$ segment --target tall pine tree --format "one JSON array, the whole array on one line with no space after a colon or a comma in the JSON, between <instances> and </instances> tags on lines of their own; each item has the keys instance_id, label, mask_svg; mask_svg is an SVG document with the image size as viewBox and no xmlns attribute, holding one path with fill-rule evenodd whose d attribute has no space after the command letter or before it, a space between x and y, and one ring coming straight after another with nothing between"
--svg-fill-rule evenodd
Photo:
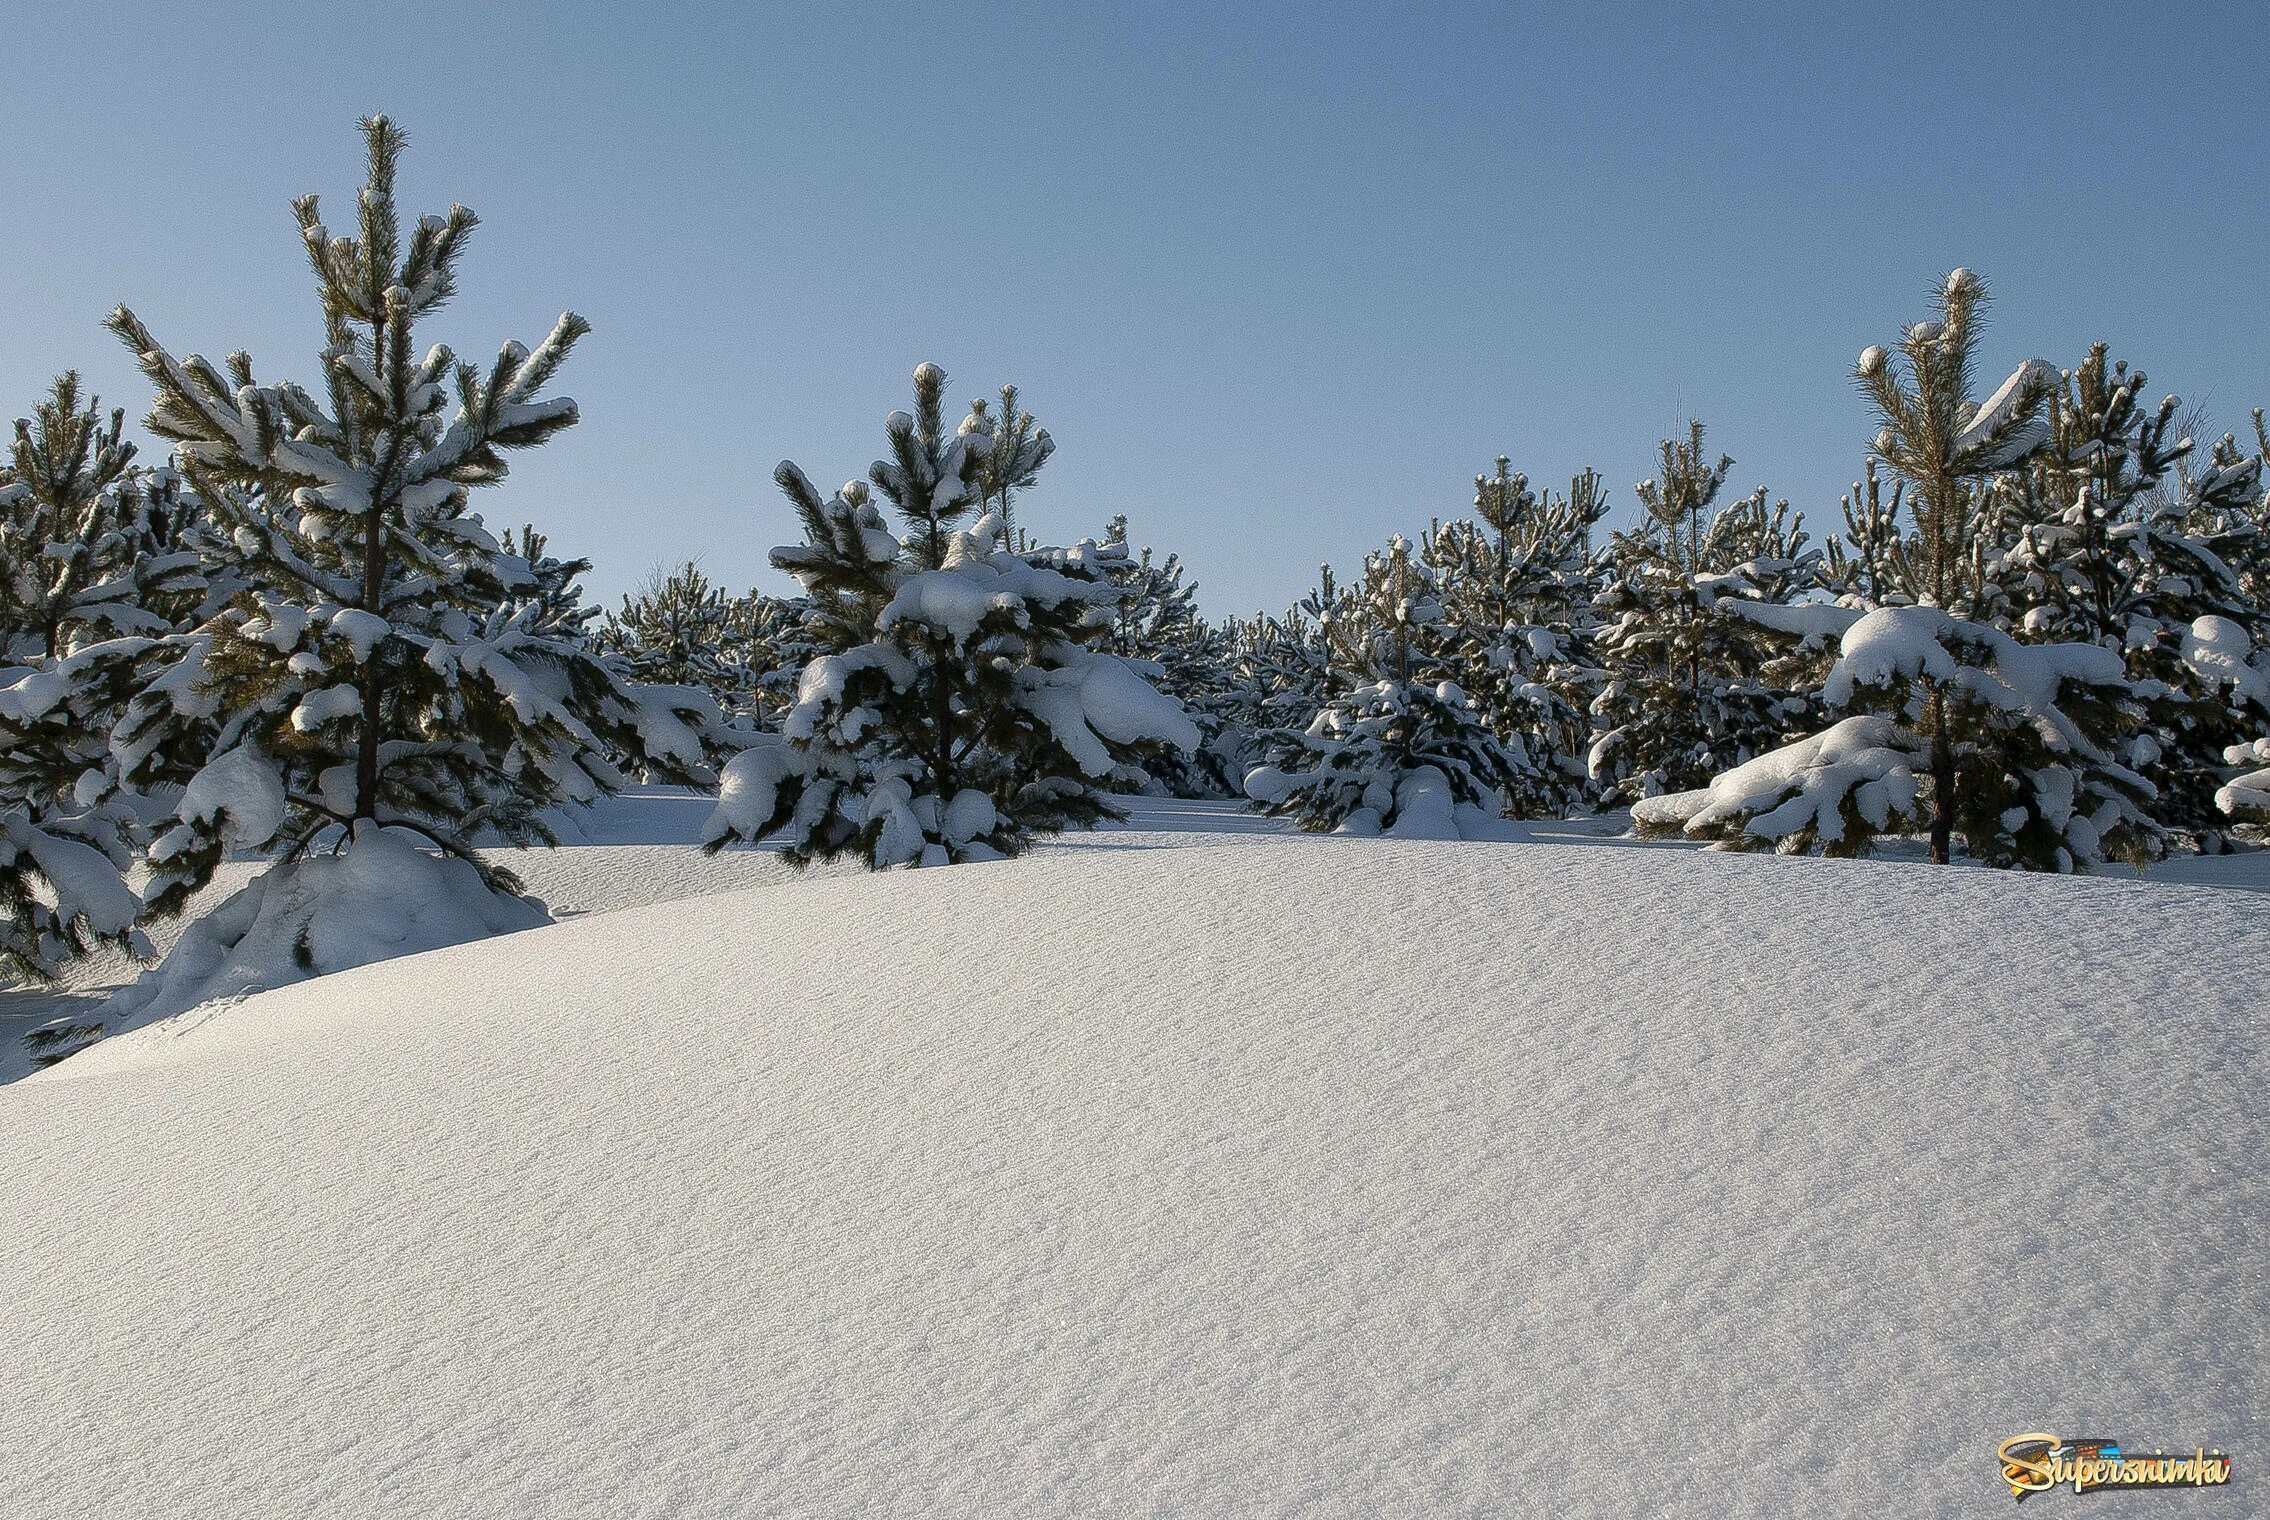
<instances>
[{"instance_id":1,"label":"tall pine tree","mask_svg":"<svg viewBox=\"0 0 2270 1520\"><path fill-rule=\"evenodd\" d=\"M405 840L438 849L436 897L464 904L468 935L526 919L524 907L491 909L463 894L467 878L509 906L513 882L480 860L477 841L549 842L546 807L589 802L624 784L616 753L691 781L709 777L702 736L716 725L715 706L694 693L656 693L630 685L575 630L531 601L528 562L505 554L470 508L472 492L504 480L507 453L539 445L576 421L574 402L541 394L588 325L569 313L534 350L506 342L488 367L459 362L447 346L421 347L415 327L449 300L476 217L462 206L403 228L393 198L403 133L383 116L362 123L369 165L353 235L333 235L311 195L294 203L326 329L318 388L257 380L248 356L176 358L123 306L109 320L158 391L147 426L174 444L176 461L228 544L242 588L192 630L162 640L114 742L130 784L182 786L181 804L148 850L150 905L175 912L234 848L263 852L278 861L238 910L213 913L127 1008L146 1013L194 992L199 977L262 961L261 936L295 935L301 972L354 961L355 947L308 930L309 894L290 887L305 852L322 840L345 858L367 849L413 875L422 857ZM382 890L351 868L325 874L326 891Z\"/></svg>"}]
</instances>

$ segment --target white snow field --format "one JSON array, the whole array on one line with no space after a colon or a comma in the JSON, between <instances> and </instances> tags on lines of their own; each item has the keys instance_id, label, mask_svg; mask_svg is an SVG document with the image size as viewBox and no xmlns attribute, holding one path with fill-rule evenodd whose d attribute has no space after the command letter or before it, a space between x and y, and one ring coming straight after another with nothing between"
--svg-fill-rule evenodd
<instances>
[{"instance_id":1,"label":"white snow field","mask_svg":"<svg viewBox=\"0 0 2270 1520\"><path fill-rule=\"evenodd\" d=\"M2270 1513L2270 1079L2263 1011L2270 919L2259 896L2203 887L1532 842L1428 843L1206 832L1206 810L1149 808L1145 830L1077 838L1014 863L788 880L772 860L671 851L697 896L356 969L147 1028L0 1090L0 1515L35 1516L1969 1515L2007 1512L1994 1447L2029 1430L2238 1454L2231 1490L2042 1502L2224 1517ZM560 851L623 865L638 841Z\"/></svg>"}]
</instances>

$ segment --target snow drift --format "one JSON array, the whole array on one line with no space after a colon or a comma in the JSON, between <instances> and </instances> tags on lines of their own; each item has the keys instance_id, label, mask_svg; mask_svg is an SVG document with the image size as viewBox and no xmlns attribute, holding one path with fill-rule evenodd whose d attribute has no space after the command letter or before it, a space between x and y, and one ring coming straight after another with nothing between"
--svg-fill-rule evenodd
<instances>
[{"instance_id":1,"label":"snow drift","mask_svg":"<svg viewBox=\"0 0 2270 1520\"><path fill-rule=\"evenodd\" d=\"M1180 848L1125 834L994 866L789 884L608 915L350 971L121 1037L0 1093L0 1336L9 1515L316 1513L373 1515L1946 1514L2001 1508L1994 1444L2034 1429L2239 1452L2239 1486L2204 1507L2259 1513L2270 1317L2261 903L2237 893L1874 864L1560 847L1255 837Z\"/></svg>"}]
</instances>

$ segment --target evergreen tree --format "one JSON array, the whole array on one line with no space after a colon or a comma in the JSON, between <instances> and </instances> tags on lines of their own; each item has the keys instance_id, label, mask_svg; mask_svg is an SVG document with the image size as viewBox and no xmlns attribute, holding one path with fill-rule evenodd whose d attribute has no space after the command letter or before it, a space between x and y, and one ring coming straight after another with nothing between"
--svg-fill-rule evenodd
<instances>
[{"instance_id":1,"label":"evergreen tree","mask_svg":"<svg viewBox=\"0 0 2270 1520\"><path fill-rule=\"evenodd\" d=\"M1245 794L1273 815L1293 817L1306 829L1440 838L1472 833L1503 811L1506 788L1537 783L1535 768L1494 735L1451 674L1457 662L1432 573L1399 536L1385 553L1367 556L1362 583L1338 594L1328 572L1305 606L1321 631L1345 688L1328 698L1304 729L1280 729L1266 737L1271 760L1245 778Z\"/></svg>"},{"instance_id":2,"label":"evergreen tree","mask_svg":"<svg viewBox=\"0 0 2270 1520\"><path fill-rule=\"evenodd\" d=\"M1241 795L1236 784L1246 770L1247 743L1238 729L1239 705L1224 698L1229 643L1222 631L1207 624L1196 607L1196 584L1187 581L1180 557L1172 553L1158 560L1150 547L1132 550L1123 513L1109 522L1097 553L1107 579L1122 592L1104 648L1138 665L1160 690L1180 702L1200 731L1200 744L1190 755L1169 749L1146 759L1132 782L1136 790L1156 789L1181 798L1218 799Z\"/></svg>"},{"instance_id":3,"label":"evergreen tree","mask_svg":"<svg viewBox=\"0 0 2270 1520\"><path fill-rule=\"evenodd\" d=\"M101 414L98 399L81 404L78 375L66 372L28 418L17 420L12 454L0 477L0 624L9 630L8 659L58 659L77 646L123 635L148 636L170 631L167 611L195 601L203 586L197 554L179 542L189 523L173 476L155 482L133 466L134 448L122 440L122 413Z\"/></svg>"},{"instance_id":4,"label":"evergreen tree","mask_svg":"<svg viewBox=\"0 0 2270 1520\"><path fill-rule=\"evenodd\" d=\"M198 556L182 546L194 518L171 473L138 470L115 411L106 417L92 398L82 406L77 375L66 373L15 431L14 447L0 475L0 978L45 978L100 941L142 952L139 901L125 881L141 831L140 819L121 794L104 738L131 694L145 650L203 593Z\"/></svg>"},{"instance_id":5,"label":"evergreen tree","mask_svg":"<svg viewBox=\"0 0 2270 1520\"><path fill-rule=\"evenodd\" d=\"M1224 622L1218 630L1223 649L1221 684L1206 706L1220 721L1220 733L1210 747L1242 797L1244 777L1263 760L1269 736L1278 729L1305 729L1336 686L1327 650L1304 614L1296 606L1280 616L1261 615Z\"/></svg>"},{"instance_id":6,"label":"evergreen tree","mask_svg":"<svg viewBox=\"0 0 2270 1520\"><path fill-rule=\"evenodd\" d=\"M753 590L729 604L739 663L753 675L752 698L754 714L762 726L779 729L794 704L803 670L824 651L812 632L810 605L802 596L778 597Z\"/></svg>"},{"instance_id":7,"label":"evergreen tree","mask_svg":"<svg viewBox=\"0 0 2270 1520\"><path fill-rule=\"evenodd\" d=\"M2126 760L2155 784L2154 817L2210 849L2221 847L2223 818L2214 806L2226 748L2250 735L2220 664L2220 650L2234 639L2249 646L2258 612L2231 566L2210 542L2219 526L2254 499L2260 487L2255 461L2211 470L2168 491L2167 484L2194 444L2171 433L2180 403L2170 395L2148 409L2141 400L2146 376L2110 359L2101 342L2048 400L2049 439L2012 481L2010 546L1990 567L2012 628L2024 639L2091 642L2121 655L2144 712L2141 730L2128 741Z\"/></svg>"},{"instance_id":8,"label":"evergreen tree","mask_svg":"<svg viewBox=\"0 0 2270 1520\"><path fill-rule=\"evenodd\" d=\"M2145 709L2120 653L2099 643L2048 636L2061 626L2049 615L2029 635L2010 585L2032 573L2024 528L2012 553L2012 524L2025 518L2021 471L2061 468L2051 421L2042 414L2065 380L2039 361L2028 361L1984 404L1967 401L1983 288L1960 269L1943 286L1938 317L1907 329L1898 363L1880 347L1863 353L1856 374L1883 422L1874 453L1902 478L1887 506L1875 471L1845 504L1853 538L1829 559L1847 606L1722 603L1720 609L1791 638L1798 652L1837 650L1818 693L1823 713L1850 717L1717 776L1708 787L1648 800L1633 809L1642 832L1680 831L1733 846L1863 852L1882 832L1924 828L1933 862L1949 861L1957 833L1973 858L1994 865L2058 871L2084 869L2106 858L2148 859L2164 847L2152 783L2131 764ZM2090 458L2078 417L2062 418L2075 460Z\"/></svg>"},{"instance_id":9,"label":"evergreen tree","mask_svg":"<svg viewBox=\"0 0 2270 1520\"><path fill-rule=\"evenodd\" d=\"M1873 452L1908 482L1913 528L1888 549L1886 571L1910 600L1966 619L1983 610L1988 594L1984 564L1995 531L1995 477L2021 463L2047 440L2039 413L2059 381L2055 371L2037 359L2025 362L1984 404L1970 401L1985 290L1984 282L1965 268L1950 273L1939 292L1937 318L1911 325L1902 337L1897 358L1879 345L1862 352L1854 377L1878 413L1881 426ZM1935 864L1949 862L1964 778L1958 762L1958 720L1945 687L1934 684L1919 722L1929 737L1931 778L1930 857Z\"/></svg>"},{"instance_id":10,"label":"evergreen tree","mask_svg":"<svg viewBox=\"0 0 2270 1520\"><path fill-rule=\"evenodd\" d=\"M1632 813L1642 834L1681 834L1736 849L1770 847L1785 853L1866 854L1880 835L1912 831L1936 821L1922 784L1944 765L1958 772L1948 833L1961 835L1970 857L1993 866L2064 872L2084 870L2108 858L2143 859L2157 852L2158 828L2148 812L2151 784L2120 762L2115 748L2137 718L2126 674L2116 653L2085 643L2025 644L1996 628L1925 605L1859 609L1738 605L1735 613L1838 648L1819 695L1824 711L1846 714L1827 728L1726 771L1703 788L1641 800ZM1937 741L1925 723L1934 711L1946 714L1946 738Z\"/></svg>"},{"instance_id":11,"label":"evergreen tree","mask_svg":"<svg viewBox=\"0 0 2270 1520\"><path fill-rule=\"evenodd\" d=\"M1804 728L1809 708L1798 662L1782 659L1758 624L1719 613L1722 599L1786 605L1815 588L1820 554L1806 547L1801 517L1792 519L1785 501L1768 508L1764 487L1726 508L1715 504L1733 460L1707 461L1702 423L1695 422L1687 439L1662 442L1660 475L1635 488L1649 519L1638 532L1614 534L1609 576L1596 605L1603 620L1595 645L1607 680L1591 707L1600 729L1588 758L1590 772L1611 798L1628 799L1697 787L1718 772L1773 748Z\"/></svg>"},{"instance_id":12,"label":"evergreen tree","mask_svg":"<svg viewBox=\"0 0 2270 1520\"><path fill-rule=\"evenodd\" d=\"M943 371L927 363L915 370L915 410L887 420L890 457L873 465L869 481L904 526L889 528L866 482L853 482L825 499L791 462L775 472L808 534L806 543L774 550L773 564L801 580L812 605L808 628L825 652L804 667L796 701L778 734L764 733L729 765L706 844L779 840L796 863L854 852L874 868L1013 856L1039 834L1119 816L1102 787L1114 770L1156 744L1194 749L1198 736L1187 716L1102 645L1122 592L1105 578L1094 544L1050 555L1018 555L1005 548L1001 515L980 511L994 431L977 411L950 435L942 419Z\"/></svg>"},{"instance_id":13,"label":"evergreen tree","mask_svg":"<svg viewBox=\"0 0 2270 1520\"><path fill-rule=\"evenodd\" d=\"M1607 510L1593 471L1574 478L1567 496L1538 495L1502 455L1493 474L1475 477L1477 519L1434 524L1420 552L1436 578L1458 679L1497 738L1523 763L1506 801L1517 817L1561 816L1584 796L1589 703L1595 671L1588 654L1593 633L1589 529Z\"/></svg>"},{"instance_id":14,"label":"evergreen tree","mask_svg":"<svg viewBox=\"0 0 2270 1520\"><path fill-rule=\"evenodd\" d=\"M609 614L603 634L604 647L621 657L637 680L668 686L699 688L727 709L748 709L756 704L757 673L746 663L745 613L691 561L674 568L654 570L636 593L624 597L619 613Z\"/></svg>"},{"instance_id":15,"label":"evergreen tree","mask_svg":"<svg viewBox=\"0 0 2270 1520\"><path fill-rule=\"evenodd\" d=\"M392 187L404 135L383 116L363 122L369 169L354 236L333 236L311 195L294 204L326 322L321 392L255 380L249 357L175 359L125 307L109 320L158 391L147 426L176 445L176 459L235 560L241 589L193 629L162 640L113 742L130 784L183 786L182 802L148 851L150 905L175 912L233 847L269 852L279 863L255 887L273 907L308 846L330 838L343 856L369 848L411 871L421 856L378 841L382 830L404 830L468 865L495 895L510 895L511 878L480 863L474 840L549 841L544 808L590 801L624 784L611 751L693 781L708 777L702 740L717 718L706 700L631 687L593 650L524 557L506 556L468 505L471 491L503 480L508 451L537 446L577 420L574 402L540 395L587 326L569 313L533 351L508 342L486 370L414 341L415 324L448 301L475 216L462 207L400 227ZM266 920L249 909L211 916L244 935ZM218 963L236 948L205 935L197 954ZM351 871L325 880L369 884Z\"/></svg>"}]
</instances>

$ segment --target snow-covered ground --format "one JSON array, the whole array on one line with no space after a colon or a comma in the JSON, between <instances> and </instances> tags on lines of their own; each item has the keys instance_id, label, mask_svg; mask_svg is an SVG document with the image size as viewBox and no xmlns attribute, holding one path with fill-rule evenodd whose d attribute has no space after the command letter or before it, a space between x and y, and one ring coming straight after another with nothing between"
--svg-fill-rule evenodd
<instances>
[{"instance_id":1,"label":"snow-covered ground","mask_svg":"<svg viewBox=\"0 0 2270 1520\"><path fill-rule=\"evenodd\" d=\"M1074 837L1017 862L882 876L793 874L767 855L694 853L692 808L648 797L603 816L591 842L514 865L567 918L556 926L354 970L141 1031L0 1091L1 1514L50 1515L1974 1514L2001 1510L1995 1443L2033 1429L2239 1453L2234 1490L2181 1501L2229 1517L2270 1512L2257 1458L2270 1446L2270 1075L2263 1009L2270 922L2258 897L2153 878L2141 883L1598 846L1599 823L1463 845L1315 838L1199 804L1145 804L1137 829Z\"/></svg>"}]
</instances>

